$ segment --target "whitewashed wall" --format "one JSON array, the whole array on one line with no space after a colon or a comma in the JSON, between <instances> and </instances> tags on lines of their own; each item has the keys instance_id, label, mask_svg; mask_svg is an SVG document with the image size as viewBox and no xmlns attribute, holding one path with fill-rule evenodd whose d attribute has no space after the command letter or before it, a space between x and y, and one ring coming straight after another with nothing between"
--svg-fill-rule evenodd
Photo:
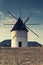
<instances>
[{"instance_id":1,"label":"whitewashed wall","mask_svg":"<svg viewBox=\"0 0 43 65\"><path fill-rule=\"evenodd\" d=\"M11 47L18 47L19 45L18 46L19 42L22 42L22 47L27 47L28 46L27 43L28 39L27 38L27 32L25 31L12 31L11 34L12 32L11 36L12 38L11 43Z\"/></svg>"}]
</instances>

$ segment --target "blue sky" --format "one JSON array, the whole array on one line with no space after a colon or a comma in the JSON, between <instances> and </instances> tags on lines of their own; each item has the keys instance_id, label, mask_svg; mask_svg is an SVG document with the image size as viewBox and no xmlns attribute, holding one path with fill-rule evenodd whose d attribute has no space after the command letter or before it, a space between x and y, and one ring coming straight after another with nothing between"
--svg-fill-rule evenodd
<instances>
[{"instance_id":1,"label":"blue sky","mask_svg":"<svg viewBox=\"0 0 43 65\"><path fill-rule=\"evenodd\" d=\"M24 22L25 21L27 17L28 17L31 12L34 12L31 17L27 23L40 23L40 25L36 26L31 26L29 25L30 28L39 35L39 38L37 38L34 34L29 31L29 37L28 35L29 39L27 40L32 41L36 41L41 43L42 45L43 43L43 0L0 0L0 31L1 29L0 34L1 32L0 37L0 41L7 39L10 39L11 38L11 34L10 29L11 31L12 26L5 26L1 24L6 23L15 23L16 20L11 16L7 13L8 10L18 18L20 15L19 11L19 7L21 7L22 14L22 18Z\"/></svg>"}]
</instances>

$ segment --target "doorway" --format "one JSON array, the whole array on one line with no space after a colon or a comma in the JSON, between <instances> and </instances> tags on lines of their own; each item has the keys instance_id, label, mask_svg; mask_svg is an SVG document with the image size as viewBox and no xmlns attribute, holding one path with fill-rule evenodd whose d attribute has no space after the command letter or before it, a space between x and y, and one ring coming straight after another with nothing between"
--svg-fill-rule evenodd
<instances>
[{"instance_id":1,"label":"doorway","mask_svg":"<svg viewBox=\"0 0 43 65\"><path fill-rule=\"evenodd\" d=\"M22 47L22 42L19 42L19 47Z\"/></svg>"}]
</instances>

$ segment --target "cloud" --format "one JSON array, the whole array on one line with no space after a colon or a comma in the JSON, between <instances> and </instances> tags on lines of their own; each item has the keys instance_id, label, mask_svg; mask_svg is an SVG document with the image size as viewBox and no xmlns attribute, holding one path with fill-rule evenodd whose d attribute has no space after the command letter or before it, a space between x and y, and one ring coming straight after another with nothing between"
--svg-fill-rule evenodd
<instances>
[{"instance_id":1,"label":"cloud","mask_svg":"<svg viewBox=\"0 0 43 65\"><path fill-rule=\"evenodd\" d=\"M34 13L40 13L40 11L34 11Z\"/></svg>"},{"instance_id":2,"label":"cloud","mask_svg":"<svg viewBox=\"0 0 43 65\"><path fill-rule=\"evenodd\" d=\"M3 14L0 10L0 15L4 15Z\"/></svg>"},{"instance_id":3,"label":"cloud","mask_svg":"<svg viewBox=\"0 0 43 65\"><path fill-rule=\"evenodd\" d=\"M10 39L11 37L11 35L8 29L6 28L0 28L1 32L0 30L0 41L2 41L6 39Z\"/></svg>"},{"instance_id":4,"label":"cloud","mask_svg":"<svg viewBox=\"0 0 43 65\"><path fill-rule=\"evenodd\" d=\"M43 29L43 24L41 24L40 26L40 30L41 29ZM43 30L42 30L42 31L43 31Z\"/></svg>"},{"instance_id":5,"label":"cloud","mask_svg":"<svg viewBox=\"0 0 43 65\"><path fill-rule=\"evenodd\" d=\"M3 32L9 30L6 28L0 28L1 31L0 32L3 31Z\"/></svg>"},{"instance_id":6,"label":"cloud","mask_svg":"<svg viewBox=\"0 0 43 65\"><path fill-rule=\"evenodd\" d=\"M37 14L41 13L41 11L34 9L32 9L32 12Z\"/></svg>"},{"instance_id":7,"label":"cloud","mask_svg":"<svg viewBox=\"0 0 43 65\"><path fill-rule=\"evenodd\" d=\"M3 24L12 24L16 23L16 19L14 18L10 18L12 17L8 15L7 17L3 12L0 11L0 23Z\"/></svg>"},{"instance_id":8,"label":"cloud","mask_svg":"<svg viewBox=\"0 0 43 65\"><path fill-rule=\"evenodd\" d=\"M0 17L3 18L4 18L4 13L0 11Z\"/></svg>"}]
</instances>

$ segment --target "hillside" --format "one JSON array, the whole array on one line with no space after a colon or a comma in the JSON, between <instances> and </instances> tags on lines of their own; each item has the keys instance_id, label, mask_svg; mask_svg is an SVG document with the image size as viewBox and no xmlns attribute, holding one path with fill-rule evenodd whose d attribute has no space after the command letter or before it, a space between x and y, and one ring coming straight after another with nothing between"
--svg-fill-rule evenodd
<instances>
[{"instance_id":1,"label":"hillside","mask_svg":"<svg viewBox=\"0 0 43 65\"><path fill-rule=\"evenodd\" d=\"M11 47L11 39L6 39L8 40L2 40L4 41L0 42L0 47ZM31 42L27 42L29 48L30 47L34 47L41 46L39 47L43 46L39 43L35 41L29 41Z\"/></svg>"}]
</instances>

